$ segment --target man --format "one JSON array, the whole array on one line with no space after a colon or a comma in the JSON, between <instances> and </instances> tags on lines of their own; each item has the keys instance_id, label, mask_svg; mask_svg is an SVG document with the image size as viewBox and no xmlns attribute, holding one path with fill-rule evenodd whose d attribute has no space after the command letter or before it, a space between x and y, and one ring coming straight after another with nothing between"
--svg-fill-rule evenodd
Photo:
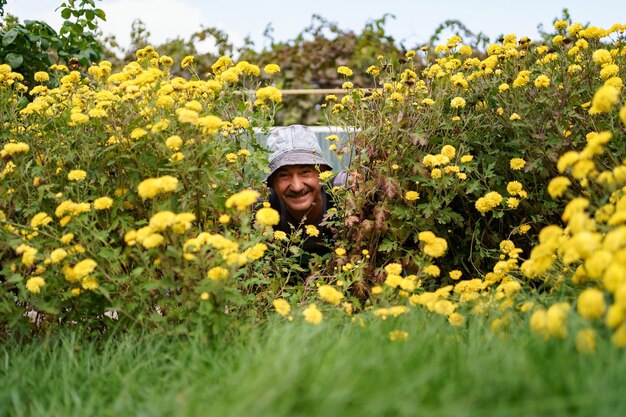
<instances>
[{"instance_id":1,"label":"man","mask_svg":"<svg viewBox=\"0 0 626 417\"><path fill-rule=\"evenodd\" d=\"M328 246L324 244L323 238L331 237L327 228L320 225L329 208L333 207L333 201L326 191L319 177L320 173L331 169L330 165L322 156L321 149L315 134L310 128L300 125L293 125L275 129L268 138L266 147L270 150L269 163L270 172L266 179L267 184L273 190L267 199L271 206L280 213L280 223L274 228L289 234L298 229L305 229L307 225L314 225L320 232L319 236L309 236L304 232L305 239L303 249L308 252L322 254L329 251ZM333 180L333 185L343 185L347 173L341 173Z\"/></svg>"}]
</instances>

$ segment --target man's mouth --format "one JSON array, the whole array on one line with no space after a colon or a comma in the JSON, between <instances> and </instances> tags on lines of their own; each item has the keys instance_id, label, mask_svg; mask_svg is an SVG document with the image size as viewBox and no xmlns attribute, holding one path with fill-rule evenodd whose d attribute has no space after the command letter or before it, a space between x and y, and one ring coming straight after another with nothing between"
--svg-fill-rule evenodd
<instances>
[{"instance_id":1,"label":"man's mouth","mask_svg":"<svg viewBox=\"0 0 626 417\"><path fill-rule=\"evenodd\" d=\"M285 193L285 196L289 198L299 198L304 196L310 192L310 190L304 190L302 191L297 193L288 191L288 192Z\"/></svg>"}]
</instances>

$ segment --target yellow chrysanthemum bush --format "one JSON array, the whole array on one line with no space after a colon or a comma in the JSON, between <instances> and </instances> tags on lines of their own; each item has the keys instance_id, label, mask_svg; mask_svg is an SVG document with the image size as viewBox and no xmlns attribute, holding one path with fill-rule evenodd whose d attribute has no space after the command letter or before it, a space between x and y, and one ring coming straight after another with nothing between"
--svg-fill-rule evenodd
<instances>
[{"instance_id":1,"label":"yellow chrysanthemum bush","mask_svg":"<svg viewBox=\"0 0 626 417\"><path fill-rule=\"evenodd\" d=\"M540 231L538 243L520 267L523 276L548 293L567 297L565 303L556 297L548 297L542 305L533 309L530 323L531 329L546 338L564 338L573 333L578 350L594 350L597 335L609 336L614 344L621 347L626 346L626 265L624 255L626 242L625 211L626 203L626 167L621 159L624 154L619 143L615 148L611 143L624 141L626 121L620 126L618 108L608 109L604 117L614 119L615 134L609 131L591 132L587 135L587 144L579 151L570 151L562 155L557 162L560 174L550 181L547 189L552 199L565 201L566 205L561 216L562 223L546 226ZM556 308L559 312L558 327L551 320Z\"/></svg>"},{"instance_id":2,"label":"yellow chrysanthemum bush","mask_svg":"<svg viewBox=\"0 0 626 417\"><path fill-rule=\"evenodd\" d=\"M597 130L597 118L588 117L616 97L610 93L620 89L619 68L623 58L620 27L600 39L587 32L575 36L576 41L544 45L511 35L488 47L485 57L467 56L459 37L426 52L427 66L421 70L411 57L403 57L402 64L394 58L380 57L380 65L368 69L372 77L371 85L349 88L343 99L324 103L330 123L342 125L351 135L337 152L353 154L350 166L352 189L345 205L347 222L358 221L363 227L349 229L358 250L369 245L373 257L382 252L397 260L404 258L409 265L411 254L406 249L419 246L417 233L428 230L450 241L448 253L452 264L468 272L488 270L499 242L525 225L539 225L557 218L560 207L546 196L545 183L557 173L556 161L559 155L584 143L587 132ZM612 61L619 71L610 77L601 74L602 66L594 61L594 49L609 48ZM363 240L364 234L373 234L374 238ZM571 69L574 61L581 71Z\"/></svg>"},{"instance_id":3,"label":"yellow chrysanthemum bush","mask_svg":"<svg viewBox=\"0 0 626 417\"><path fill-rule=\"evenodd\" d=\"M512 35L505 36L496 44L488 45L485 56L471 56L458 36L432 49L424 48L428 65L421 70L408 53L403 59L380 57L380 64L367 69L372 76L371 85L347 87L345 97L325 102L329 123L340 125L349 133L346 141L336 149L339 154L351 155L348 185L339 198L336 228L339 232L337 244L347 251L335 263L358 263L365 249L370 257L364 268L362 289L377 297L392 295L433 309L438 300L471 301L465 310L477 313L496 312L492 328L499 329L520 316L508 314L520 310L529 294L537 292L537 284L518 271L521 264L530 257L538 230L559 220L566 203L549 197L569 189L580 191L589 186L589 175L598 175L601 182L614 181L602 164L592 160L603 152L618 163L623 157L622 140L607 140L610 135L623 137L623 111L624 49L624 29L620 24L605 30L573 24L569 27L559 27L550 41L538 43ZM533 269L552 258L547 256L525 268ZM402 273L389 273L384 266L396 264ZM567 167L572 173L549 182ZM446 308L448 318L457 310Z\"/></svg>"},{"instance_id":4,"label":"yellow chrysanthemum bush","mask_svg":"<svg viewBox=\"0 0 626 417\"><path fill-rule=\"evenodd\" d=\"M167 324L169 329L189 329L203 320L216 327L253 290L237 281L264 256L271 214L256 222L251 211L260 194L243 190L262 189L268 159L257 141L257 132L265 131L281 101L280 91L259 81L259 68L247 62L236 63L226 56L217 60L209 74L196 75L192 58L183 63L190 74L189 79L170 75L171 59L165 60L150 46L138 51L136 60L115 73L108 62L101 62L82 74L56 65L29 90L21 82L21 77L4 64L0 66L0 191L4 197L0 201L1 316L0 325L22 330L84 325L97 332L111 326Z\"/></svg>"}]
</instances>

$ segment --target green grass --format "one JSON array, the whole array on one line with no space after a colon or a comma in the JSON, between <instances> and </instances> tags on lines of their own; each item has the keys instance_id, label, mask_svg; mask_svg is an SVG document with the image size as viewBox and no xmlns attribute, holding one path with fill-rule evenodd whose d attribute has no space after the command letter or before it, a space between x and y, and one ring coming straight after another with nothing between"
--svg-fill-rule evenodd
<instances>
[{"instance_id":1,"label":"green grass","mask_svg":"<svg viewBox=\"0 0 626 417\"><path fill-rule=\"evenodd\" d=\"M72 334L56 336L33 343L6 345L0 349L0 416L15 416L381 416L626 416L624 389L626 354L602 341L594 355L578 354L569 342L542 340L534 336L521 324L513 327L506 337L494 335L481 320L473 320L466 329L456 330L438 318L418 310L409 316L372 321L366 327L329 320L318 326L277 321L233 339L207 342L200 337L179 339L150 335L127 334L97 343L82 341ZM397 329L409 331L408 340L392 342L387 337L388 331Z\"/></svg>"}]
</instances>

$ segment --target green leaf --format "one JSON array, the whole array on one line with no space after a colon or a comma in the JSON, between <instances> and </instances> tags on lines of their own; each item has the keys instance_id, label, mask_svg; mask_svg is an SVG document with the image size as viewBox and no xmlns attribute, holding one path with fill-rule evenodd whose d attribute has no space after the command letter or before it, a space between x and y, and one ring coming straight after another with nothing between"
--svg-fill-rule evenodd
<instances>
[{"instance_id":1,"label":"green leaf","mask_svg":"<svg viewBox=\"0 0 626 417\"><path fill-rule=\"evenodd\" d=\"M98 253L99 256L104 259L109 259L107 260L113 261L119 258L120 248L108 248L106 247L101 249Z\"/></svg>"},{"instance_id":2,"label":"green leaf","mask_svg":"<svg viewBox=\"0 0 626 417\"><path fill-rule=\"evenodd\" d=\"M19 54L15 53L10 53L5 56L5 63L9 65L13 69L15 69L21 66L24 60L23 56Z\"/></svg>"},{"instance_id":3,"label":"green leaf","mask_svg":"<svg viewBox=\"0 0 626 417\"><path fill-rule=\"evenodd\" d=\"M95 13L97 17L104 21L106 21L106 15L104 11L100 9L95 9L93 12Z\"/></svg>"},{"instance_id":4,"label":"green leaf","mask_svg":"<svg viewBox=\"0 0 626 417\"><path fill-rule=\"evenodd\" d=\"M24 277L20 274L19 273L16 273L9 275L7 279L7 282L13 283L22 282L24 281Z\"/></svg>"},{"instance_id":5,"label":"green leaf","mask_svg":"<svg viewBox=\"0 0 626 417\"><path fill-rule=\"evenodd\" d=\"M66 8L62 10L61 15L63 19L69 19L71 17L72 11L68 8Z\"/></svg>"},{"instance_id":6,"label":"green leaf","mask_svg":"<svg viewBox=\"0 0 626 417\"><path fill-rule=\"evenodd\" d=\"M2 41L2 45L6 47L7 46L13 43L19 33L16 29L11 29L3 36Z\"/></svg>"},{"instance_id":7,"label":"green leaf","mask_svg":"<svg viewBox=\"0 0 626 417\"><path fill-rule=\"evenodd\" d=\"M143 274L144 270L144 268L142 267L137 267L131 271L131 276L136 277L134 278L138 277Z\"/></svg>"},{"instance_id":8,"label":"green leaf","mask_svg":"<svg viewBox=\"0 0 626 417\"><path fill-rule=\"evenodd\" d=\"M398 242L392 241L393 240L384 239L382 243L379 245L378 250L381 252L389 252L397 248L398 244Z\"/></svg>"},{"instance_id":9,"label":"green leaf","mask_svg":"<svg viewBox=\"0 0 626 417\"><path fill-rule=\"evenodd\" d=\"M94 19L95 15L94 11L90 10L87 10L85 14L86 19L90 22Z\"/></svg>"}]
</instances>

